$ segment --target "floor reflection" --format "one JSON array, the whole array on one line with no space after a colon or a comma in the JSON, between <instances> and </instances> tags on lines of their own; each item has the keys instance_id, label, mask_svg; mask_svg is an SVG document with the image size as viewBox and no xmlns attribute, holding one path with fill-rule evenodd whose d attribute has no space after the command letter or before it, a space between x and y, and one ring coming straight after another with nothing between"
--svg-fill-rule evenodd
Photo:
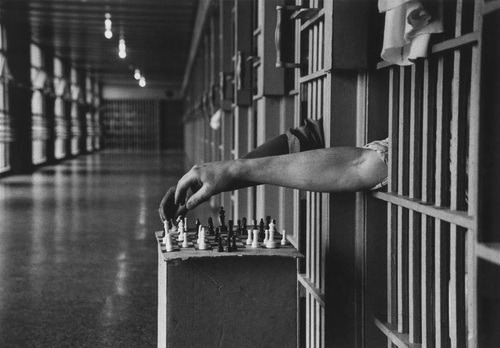
<instances>
[{"instance_id":1,"label":"floor reflection","mask_svg":"<svg viewBox=\"0 0 500 348\"><path fill-rule=\"evenodd\" d=\"M162 194L180 175L183 167L181 155L101 153L82 157L40 170L32 175L7 177L0 180L0 347L24 347L33 346L50 347L67 346L90 347L143 347L156 345L156 305L157 301L156 246L152 231L161 227L156 211Z\"/></svg>"}]
</instances>

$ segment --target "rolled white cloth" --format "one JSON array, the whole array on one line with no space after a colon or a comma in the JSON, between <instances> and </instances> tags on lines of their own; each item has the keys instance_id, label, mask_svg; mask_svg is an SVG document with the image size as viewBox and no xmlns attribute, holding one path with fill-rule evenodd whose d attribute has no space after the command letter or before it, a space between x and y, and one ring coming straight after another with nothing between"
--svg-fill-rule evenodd
<instances>
[{"instance_id":1,"label":"rolled white cloth","mask_svg":"<svg viewBox=\"0 0 500 348\"><path fill-rule=\"evenodd\" d=\"M438 4L436 13L431 14L422 4L420 0L379 0L379 12L385 12L385 21L383 46L381 54L382 59L394 64L401 65L411 65L415 59L427 56L428 46L431 34L435 33L439 33L443 31L442 23L441 19L442 15L442 5L440 0L435 0Z\"/></svg>"}]
</instances>

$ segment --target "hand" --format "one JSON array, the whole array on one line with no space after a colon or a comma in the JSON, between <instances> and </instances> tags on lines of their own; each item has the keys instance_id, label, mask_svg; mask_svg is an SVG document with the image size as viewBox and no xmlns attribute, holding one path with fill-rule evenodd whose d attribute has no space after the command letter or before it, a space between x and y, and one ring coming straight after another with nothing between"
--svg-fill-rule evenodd
<instances>
[{"instance_id":1,"label":"hand","mask_svg":"<svg viewBox=\"0 0 500 348\"><path fill-rule=\"evenodd\" d=\"M207 200L214 195L218 193L235 189L235 179L232 169L237 161L223 161L196 165L179 180L175 193L175 198L174 203L178 205L186 202L185 206L187 210L191 210ZM190 189L193 193L190 197L186 197Z\"/></svg>"},{"instance_id":2,"label":"hand","mask_svg":"<svg viewBox=\"0 0 500 348\"><path fill-rule=\"evenodd\" d=\"M179 215L184 215L187 211L184 205L175 204L174 202L176 186L171 186L163 198L158 209L160 217L162 221L170 221L171 219L175 220Z\"/></svg>"}]
</instances>

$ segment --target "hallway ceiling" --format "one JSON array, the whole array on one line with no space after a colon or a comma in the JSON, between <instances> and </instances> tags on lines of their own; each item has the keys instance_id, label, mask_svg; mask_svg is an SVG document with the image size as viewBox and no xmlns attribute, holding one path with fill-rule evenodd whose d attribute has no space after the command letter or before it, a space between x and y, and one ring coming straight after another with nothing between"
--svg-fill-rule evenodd
<instances>
[{"instance_id":1,"label":"hallway ceiling","mask_svg":"<svg viewBox=\"0 0 500 348\"><path fill-rule=\"evenodd\" d=\"M53 48L57 56L64 58L73 58L78 67L83 68L89 67L98 73L104 83L138 85L133 78L133 69L137 67L143 71L149 86L180 86L184 74L197 8L198 0L0 0L2 15L11 16L22 21L29 19L33 41L44 47ZM123 59L118 58L118 42L121 30L123 30L127 48L127 57ZM111 14L113 36L110 40L104 37L104 23L106 11Z\"/></svg>"}]
</instances>

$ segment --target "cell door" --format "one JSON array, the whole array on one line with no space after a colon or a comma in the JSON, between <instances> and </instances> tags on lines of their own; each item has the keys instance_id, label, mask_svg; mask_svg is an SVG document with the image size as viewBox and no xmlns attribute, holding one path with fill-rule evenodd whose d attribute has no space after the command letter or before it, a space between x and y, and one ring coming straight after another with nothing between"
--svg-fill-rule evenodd
<instances>
[{"instance_id":1,"label":"cell door","mask_svg":"<svg viewBox=\"0 0 500 348\"><path fill-rule=\"evenodd\" d=\"M324 29L331 23L332 13L331 3L318 0L298 1L293 5L278 7L278 26L276 34L277 47L281 45L276 64L286 69L295 69L295 88L289 93L295 96L295 126L301 125L305 119L329 121L327 111L330 104L330 87L331 75L327 72L329 62L328 53L332 49L328 47L332 34ZM325 306L326 264L326 255L328 240L328 231L324 227L324 218L328 216L328 194L310 192L294 191L294 233L290 241L306 256L304 260L299 261L298 270L298 347L325 347L325 336L326 310ZM295 47L288 47L282 44L290 40L286 30L290 21L295 22ZM295 57L290 59L292 49ZM324 135L329 139L329 134Z\"/></svg>"}]
</instances>

